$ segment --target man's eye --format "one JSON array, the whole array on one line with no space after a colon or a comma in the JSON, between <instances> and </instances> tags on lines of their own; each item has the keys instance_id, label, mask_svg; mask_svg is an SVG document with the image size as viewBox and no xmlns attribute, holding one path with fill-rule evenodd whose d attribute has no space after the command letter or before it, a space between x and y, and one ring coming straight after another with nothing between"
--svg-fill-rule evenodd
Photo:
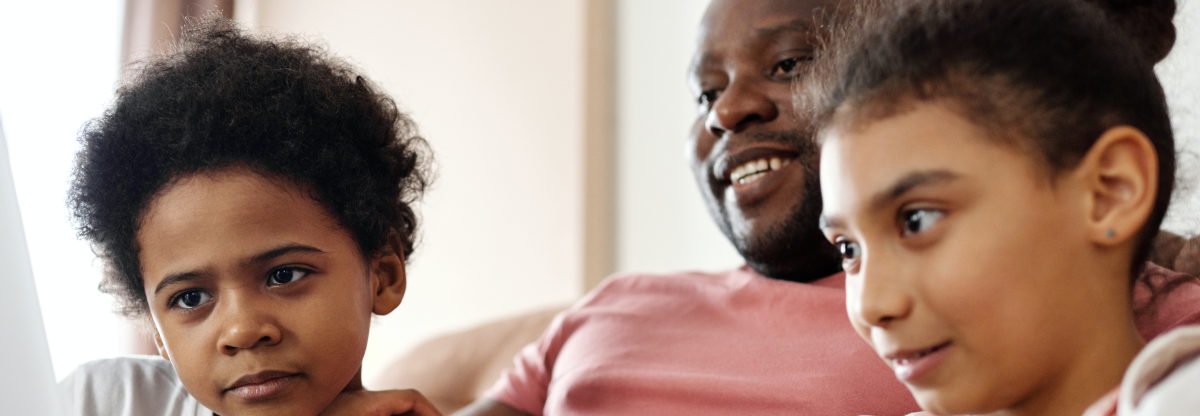
<instances>
[{"instance_id":1,"label":"man's eye","mask_svg":"<svg viewBox=\"0 0 1200 416\"><path fill-rule=\"evenodd\" d=\"M705 109L709 109L713 104L716 100L718 95L718 90L708 90L701 93L697 100L698 104Z\"/></svg>"},{"instance_id":2,"label":"man's eye","mask_svg":"<svg viewBox=\"0 0 1200 416\"><path fill-rule=\"evenodd\" d=\"M176 296L172 302L172 306L182 309L192 309L200 306L212 300L212 296L205 291L197 289L192 289L183 292Z\"/></svg>"},{"instance_id":3,"label":"man's eye","mask_svg":"<svg viewBox=\"0 0 1200 416\"><path fill-rule=\"evenodd\" d=\"M788 78L800 75L795 71L804 64L812 60L810 57L796 57L783 60L776 64L772 71L771 76L778 78Z\"/></svg>"},{"instance_id":4,"label":"man's eye","mask_svg":"<svg viewBox=\"0 0 1200 416\"><path fill-rule=\"evenodd\" d=\"M944 216L943 212L937 210L927 209L916 209L902 212L902 231L904 236L910 236L924 231L932 226Z\"/></svg>"},{"instance_id":5,"label":"man's eye","mask_svg":"<svg viewBox=\"0 0 1200 416\"><path fill-rule=\"evenodd\" d=\"M280 285L290 283L303 278L309 273L309 271L297 268L281 268L270 272L267 283L269 286Z\"/></svg>"}]
</instances>

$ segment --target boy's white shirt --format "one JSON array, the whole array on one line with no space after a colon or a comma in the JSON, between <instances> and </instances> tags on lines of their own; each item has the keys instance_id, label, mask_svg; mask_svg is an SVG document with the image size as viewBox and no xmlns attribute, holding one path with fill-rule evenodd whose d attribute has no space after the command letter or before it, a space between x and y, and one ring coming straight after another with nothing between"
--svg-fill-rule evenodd
<instances>
[{"instance_id":1,"label":"boy's white shirt","mask_svg":"<svg viewBox=\"0 0 1200 416\"><path fill-rule=\"evenodd\" d=\"M213 416L213 412L196 401L186 390L169 362L157 356L128 356L94 361L81 365L58 384L60 399L69 416Z\"/></svg>"},{"instance_id":2,"label":"boy's white shirt","mask_svg":"<svg viewBox=\"0 0 1200 416\"><path fill-rule=\"evenodd\" d=\"M1127 370L1120 385L1117 416L1181 415L1200 415L1200 325L1179 327L1154 339L1138 355Z\"/></svg>"}]
</instances>

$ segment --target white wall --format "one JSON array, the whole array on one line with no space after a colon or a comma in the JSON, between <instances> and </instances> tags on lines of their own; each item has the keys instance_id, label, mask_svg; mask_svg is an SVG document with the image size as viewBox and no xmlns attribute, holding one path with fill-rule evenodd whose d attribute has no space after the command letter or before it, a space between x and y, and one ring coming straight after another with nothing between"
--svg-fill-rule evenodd
<instances>
[{"instance_id":1,"label":"white wall","mask_svg":"<svg viewBox=\"0 0 1200 416\"><path fill-rule=\"evenodd\" d=\"M117 354L120 349L121 320L107 311L113 310L112 298L97 291L101 273L88 244L76 239L64 202L77 145L76 133L84 122L101 114L112 96L117 73L123 1L76 0L64 2L7 2L0 14L0 105L17 194L56 376L62 378L80 363Z\"/></svg>"},{"instance_id":2,"label":"white wall","mask_svg":"<svg viewBox=\"0 0 1200 416\"><path fill-rule=\"evenodd\" d=\"M544 305L570 302L581 293L582 192L583 14L583 0L473 0L332 2L319 0L259 0L254 15L263 30L302 34L325 43L338 55L349 58L408 110L435 151L439 177L420 208L422 240L409 266L407 299L394 314L379 318L372 332L364 362L366 380L381 359L433 335Z\"/></svg>"},{"instance_id":3,"label":"white wall","mask_svg":"<svg viewBox=\"0 0 1200 416\"><path fill-rule=\"evenodd\" d=\"M617 0L617 158L616 162L617 198L617 270L663 272L681 270L718 270L742 264L742 260L708 215L685 158L686 137L695 116L695 105L686 83L687 70L695 44L697 28L708 0Z\"/></svg>"},{"instance_id":4,"label":"white wall","mask_svg":"<svg viewBox=\"0 0 1200 416\"><path fill-rule=\"evenodd\" d=\"M1167 95L1172 117L1181 167L1178 185L1172 210L1162 228L1184 235L1192 236L1200 233L1200 0L1181 0L1175 21L1178 32L1176 43L1170 54L1156 68Z\"/></svg>"}]
</instances>

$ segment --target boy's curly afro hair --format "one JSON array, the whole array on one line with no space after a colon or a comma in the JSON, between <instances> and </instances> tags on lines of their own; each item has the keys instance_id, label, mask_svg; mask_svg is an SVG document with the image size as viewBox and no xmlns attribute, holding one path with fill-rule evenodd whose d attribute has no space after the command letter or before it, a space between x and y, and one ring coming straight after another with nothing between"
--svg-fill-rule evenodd
<instances>
[{"instance_id":1,"label":"boy's curly afro hair","mask_svg":"<svg viewBox=\"0 0 1200 416\"><path fill-rule=\"evenodd\" d=\"M151 200L169 184L192 174L237 166L245 167L265 176L298 183L354 236L364 256L395 252L407 258L413 251L418 219L411 205L420 198L430 180L428 148L412 120L398 109L394 101L344 63L320 48L289 39L262 39L247 35L227 19L210 18L191 22L174 51L146 62L117 92L114 104L100 117L84 126L68 201L79 235L89 240L106 267L101 290L116 296L122 313L133 318L149 312L140 269L137 235L142 215Z\"/></svg>"}]
</instances>

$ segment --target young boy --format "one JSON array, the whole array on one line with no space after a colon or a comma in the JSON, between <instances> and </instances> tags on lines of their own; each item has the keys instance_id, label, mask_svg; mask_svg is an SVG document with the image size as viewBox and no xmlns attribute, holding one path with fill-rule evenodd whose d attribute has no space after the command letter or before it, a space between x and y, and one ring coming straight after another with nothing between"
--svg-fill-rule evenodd
<instances>
[{"instance_id":1,"label":"young boy","mask_svg":"<svg viewBox=\"0 0 1200 416\"><path fill-rule=\"evenodd\" d=\"M175 52L149 62L119 93L111 109L85 127L69 201L81 236L89 239L107 268L101 289L117 297L126 315L152 322L161 359L120 358L84 364L60 384L71 414L168 415L310 415L345 412L437 414L417 392L363 393L361 366L372 314L387 314L400 304L405 291L405 258L412 253L417 222L411 203L420 197L428 180L426 146L412 122L391 100L347 65L319 49L290 40L267 40L248 37L226 20L208 20L189 28Z\"/></svg>"}]
</instances>

